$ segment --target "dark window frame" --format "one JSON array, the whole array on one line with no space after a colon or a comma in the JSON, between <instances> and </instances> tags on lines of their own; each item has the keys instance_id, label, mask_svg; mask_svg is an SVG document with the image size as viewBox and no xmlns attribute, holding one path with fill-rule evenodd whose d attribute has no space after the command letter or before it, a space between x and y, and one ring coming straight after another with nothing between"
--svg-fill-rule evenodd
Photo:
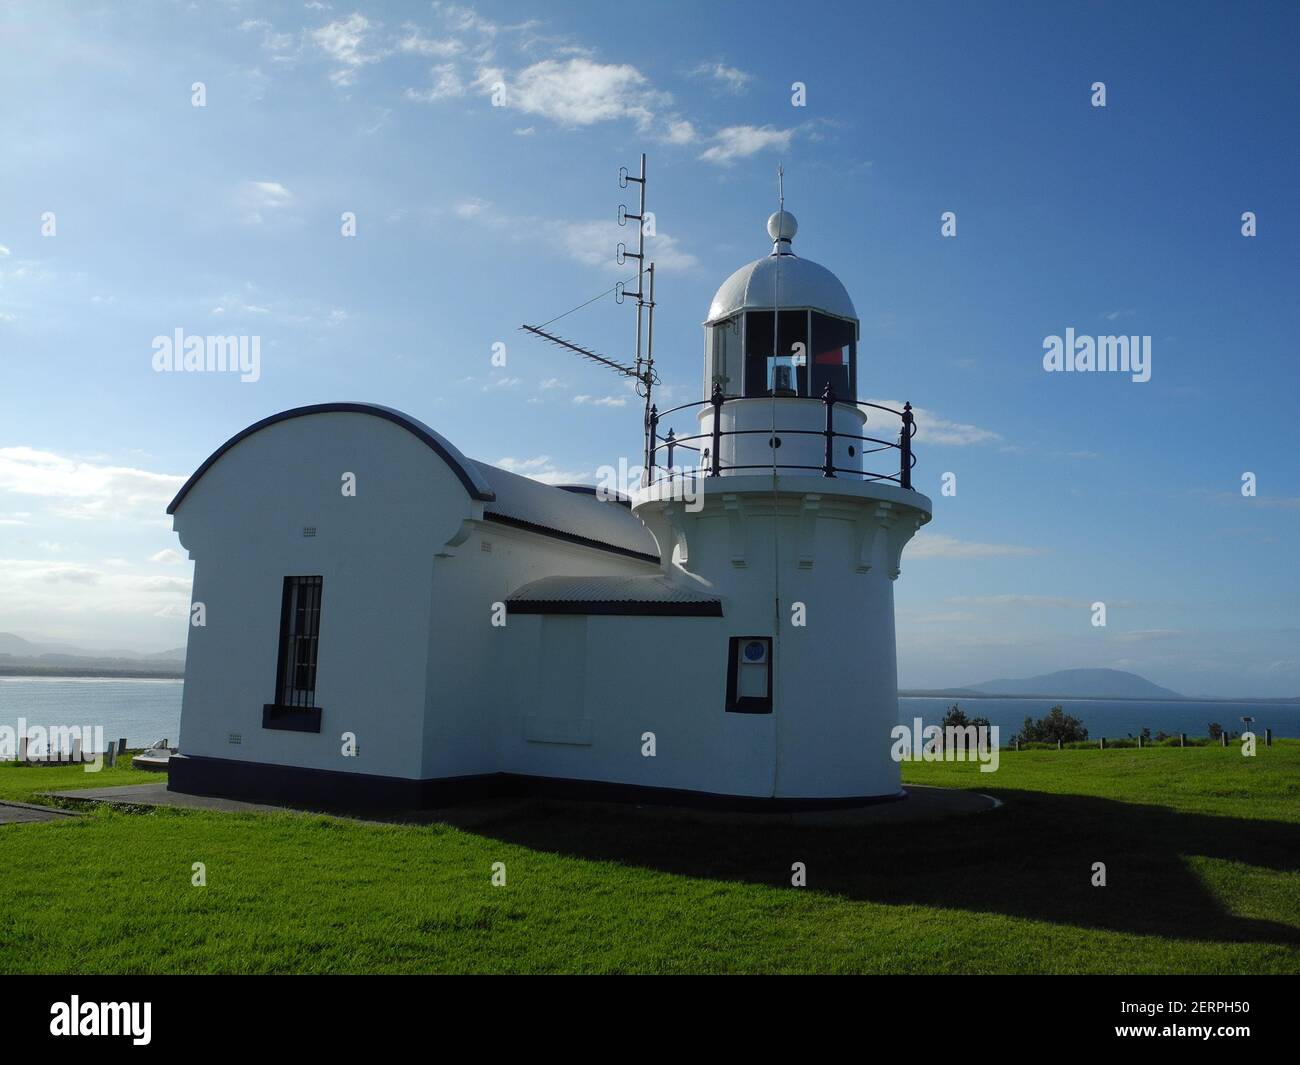
<instances>
[{"instance_id":1,"label":"dark window frame","mask_svg":"<svg viewBox=\"0 0 1300 1065\"><path fill-rule=\"evenodd\" d=\"M275 702L263 706L263 728L312 732L320 732L321 709L316 704L316 683L318 668L321 611L323 596L323 577L319 575L285 576L283 580L277 659Z\"/></svg>"},{"instance_id":2,"label":"dark window frame","mask_svg":"<svg viewBox=\"0 0 1300 1065\"><path fill-rule=\"evenodd\" d=\"M734 636L729 639L725 712L749 714L771 714L773 710L773 676L774 642L773 637L765 635ZM737 695L737 686L740 648L748 641L761 641L767 645L767 697L743 696Z\"/></svg>"}]
</instances>

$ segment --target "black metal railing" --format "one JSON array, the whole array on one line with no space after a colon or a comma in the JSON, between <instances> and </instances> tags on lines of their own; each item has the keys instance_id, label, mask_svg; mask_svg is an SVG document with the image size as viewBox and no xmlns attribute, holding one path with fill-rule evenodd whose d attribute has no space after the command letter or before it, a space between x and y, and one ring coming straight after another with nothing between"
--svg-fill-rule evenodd
<instances>
[{"instance_id":1,"label":"black metal railing","mask_svg":"<svg viewBox=\"0 0 1300 1065\"><path fill-rule=\"evenodd\" d=\"M869 481L892 481L912 491L911 471L917 461L911 447L916 428L910 401L900 410L860 400L839 400L828 383L821 397L825 412L824 429L783 429L776 426L722 431L720 413L726 404L745 397L725 397L719 385L715 384L711 398L660 412L653 405L649 413L645 466L645 483L649 485L681 475L674 465L675 451L683 448L699 455L701 460L695 469L710 477L737 470L767 470L818 471L826 478L845 474ZM860 409L866 407L885 412L900 419L897 441L890 441L876 437L839 432L834 429L834 410L837 405ZM769 435L775 461L756 464L725 464L721 462L720 447L722 438L754 434ZM834 446L837 439L878 446L860 448L861 457L895 449L898 453L897 473L875 472L858 467L842 467L834 465ZM817 435L824 439L824 459L820 466L776 462L775 450L780 447L780 436ZM713 407L712 432L680 436L670 427L666 436L659 435L660 426L670 416L708 405ZM708 442L708 446L697 446L690 441Z\"/></svg>"}]
</instances>

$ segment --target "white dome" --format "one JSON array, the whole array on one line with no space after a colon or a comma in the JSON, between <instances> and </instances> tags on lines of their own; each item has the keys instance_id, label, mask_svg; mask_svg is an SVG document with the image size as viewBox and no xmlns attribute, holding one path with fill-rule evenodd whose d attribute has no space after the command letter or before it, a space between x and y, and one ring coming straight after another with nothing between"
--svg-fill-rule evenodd
<instances>
[{"instance_id":1,"label":"white dome","mask_svg":"<svg viewBox=\"0 0 1300 1065\"><path fill-rule=\"evenodd\" d=\"M738 269L718 289L709 308L706 324L727 318L741 311L755 309L771 309L779 306L783 308L812 308L838 317L857 320L856 311L845 287L833 273L819 264L796 256L789 250L791 241L797 231L797 220L787 212L779 212L772 215L767 224L768 232L774 242L773 252Z\"/></svg>"}]
</instances>

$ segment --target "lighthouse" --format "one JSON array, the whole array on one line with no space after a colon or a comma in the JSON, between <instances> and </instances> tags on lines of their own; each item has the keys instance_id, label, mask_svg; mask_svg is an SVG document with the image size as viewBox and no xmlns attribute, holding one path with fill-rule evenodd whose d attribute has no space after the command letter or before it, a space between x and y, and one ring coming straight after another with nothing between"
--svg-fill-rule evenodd
<instances>
[{"instance_id":1,"label":"lighthouse","mask_svg":"<svg viewBox=\"0 0 1300 1065\"><path fill-rule=\"evenodd\" d=\"M703 386L699 400L661 412L653 402L653 263L636 295L648 342L630 367L533 326L530 331L635 380L646 399L644 474L636 491L607 499L595 485L547 485L467 456L434 428L395 408L352 400L282 410L234 434L195 471L168 508L195 570L191 624L178 753L169 762L172 791L300 803L427 807L502 792L767 808L854 804L900 797L900 768L891 758L897 703L893 589L905 543L931 516L931 503L912 486L912 411L865 403L857 311L834 273L794 253L797 221L782 209L767 221L771 252L734 272L715 293L705 319Z\"/></svg>"},{"instance_id":2,"label":"lighthouse","mask_svg":"<svg viewBox=\"0 0 1300 1065\"><path fill-rule=\"evenodd\" d=\"M894 590L904 546L932 514L932 501L912 488L912 412L865 403L858 360L859 322L852 298L832 271L793 252L798 221L782 208L766 222L772 252L736 270L716 291L704 321L704 399L669 411L652 410L648 422L646 476L632 506L658 542L664 579L723 600L727 622L725 724L719 752L734 791L781 800L846 800L900 796L900 766L890 758L890 732L898 720Z\"/></svg>"}]
</instances>

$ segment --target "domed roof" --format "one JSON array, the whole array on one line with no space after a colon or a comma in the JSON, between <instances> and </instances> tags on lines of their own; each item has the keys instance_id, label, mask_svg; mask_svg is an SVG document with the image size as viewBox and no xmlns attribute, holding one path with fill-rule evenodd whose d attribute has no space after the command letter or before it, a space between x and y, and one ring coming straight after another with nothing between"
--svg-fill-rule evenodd
<instances>
[{"instance_id":1,"label":"domed roof","mask_svg":"<svg viewBox=\"0 0 1300 1065\"><path fill-rule=\"evenodd\" d=\"M821 265L793 254L789 247L798 228L796 219L788 211L773 213L767 223L768 232L774 243L772 253L738 269L718 289L709 308L706 324L727 318L741 311L755 309L771 309L779 306L783 308L812 308L838 317L857 320L856 311L845 287L833 273Z\"/></svg>"}]
</instances>

